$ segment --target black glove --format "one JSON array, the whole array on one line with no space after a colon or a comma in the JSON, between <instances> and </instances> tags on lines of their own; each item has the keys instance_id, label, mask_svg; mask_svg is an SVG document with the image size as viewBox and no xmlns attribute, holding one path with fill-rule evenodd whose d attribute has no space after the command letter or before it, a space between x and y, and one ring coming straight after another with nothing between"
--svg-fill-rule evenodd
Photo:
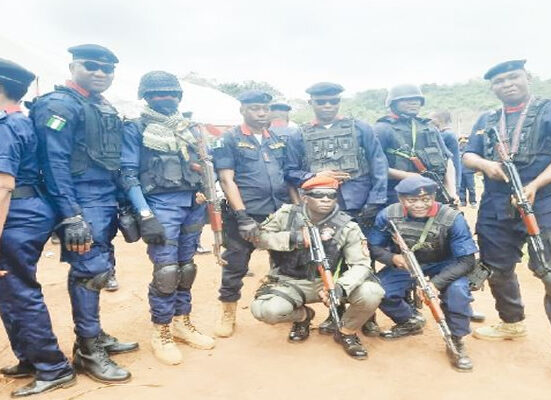
<instances>
[{"instance_id":1,"label":"black glove","mask_svg":"<svg viewBox=\"0 0 551 400\"><path fill-rule=\"evenodd\" d=\"M161 245L165 244L166 240L165 228L160 224L156 217L152 214L151 216L145 217L140 217L139 222L140 231L143 241L148 244L156 244Z\"/></svg>"},{"instance_id":2,"label":"black glove","mask_svg":"<svg viewBox=\"0 0 551 400\"><path fill-rule=\"evenodd\" d=\"M305 233L305 229L300 229L302 230L291 231L290 234L290 248L293 249L301 249L308 248L309 246L309 241L307 237L306 238L307 232L307 230Z\"/></svg>"},{"instance_id":3,"label":"black glove","mask_svg":"<svg viewBox=\"0 0 551 400\"><path fill-rule=\"evenodd\" d=\"M89 251L92 240L92 233L90 225L83 219L82 215L76 215L76 216L64 219L61 224L61 225L65 227L64 232L64 243L67 249L68 250L78 252L81 254Z\"/></svg>"},{"instance_id":4,"label":"black glove","mask_svg":"<svg viewBox=\"0 0 551 400\"><path fill-rule=\"evenodd\" d=\"M235 216L237 221L239 233L243 239L250 242L254 242L257 236L258 230L258 225L256 221L251 217L243 210L235 211Z\"/></svg>"},{"instance_id":5,"label":"black glove","mask_svg":"<svg viewBox=\"0 0 551 400\"><path fill-rule=\"evenodd\" d=\"M340 284L336 283L335 284L335 296L341 305L346 303L346 294L343 288Z\"/></svg>"},{"instance_id":6,"label":"black glove","mask_svg":"<svg viewBox=\"0 0 551 400\"><path fill-rule=\"evenodd\" d=\"M365 227L370 228L374 224L375 218L380 209L381 205L377 204L366 204L361 210L356 219L358 223L361 227Z\"/></svg>"}]
</instances>

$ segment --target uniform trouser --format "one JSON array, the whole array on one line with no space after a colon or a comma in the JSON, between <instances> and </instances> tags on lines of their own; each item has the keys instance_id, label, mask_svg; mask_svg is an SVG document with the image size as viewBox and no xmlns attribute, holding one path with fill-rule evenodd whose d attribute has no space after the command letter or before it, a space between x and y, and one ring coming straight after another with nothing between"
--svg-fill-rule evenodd
<instances>
[{"instance_id":1,"label":"uniform trouser","mask_svg":"<svg viewBox=\"0 0 551 400\"><path fill-rule=\"evenodd\" d=\"M114 266L114 252L112 241L116 233L117 206L107 206L89 205L85 203L81 205L84 219L90 224L92 231L93 243L90 251L81 255L75 252L70 252L62 245L62 261L69 262L71 267L69 273L68 286L72 307L73 318L75 325L75 332L77 336L87 338L97 337L101 330L99 312L99 301L100 289L90 288L89 281L110 273ZM63 237L62 232L59 237Z\"/></svg>"},{"instance_id":2,"label":"uniform trouser","mask_svg":"<svg viewBox=\"0 0 551 400\"><path fill-rule=\"evenodd\" d=\"M321 278L314 281L303 279L297 279L281 275L278 277L280 282L288 282L292 285L276 284L272 286L273 293L263 294L253 300L251 307L251 312L255 318L269 324L274 324L286 322L297 322L303 320L305 316L303 308L305 304L320 302L319 292L324 287ZM382 287L378 283L371 281L365 281L351 292L347 297L347 301L350 305L343 314L342 319L343 327L357 332L361 327L373 314L377 308L384 294ZM293 299L293 302L283 296L276 293L281 292ZM302 291L304 298L300 294L298 290Z\"/></svg>"},{"instance_id":3,"label":"uniform trouser","mask_svg":"<svg viewBox=\"0 0 551 400\"><path fill-rule=\"evenodd\" d=\"M172 272L163 274L163 286L161 291L156 283L155 279L150 283L148 295L152 322L156 324L169 324L174 316L190 314L191 310L191 295L189 287L184 289L179 267L191 262L197 248L200 236L205 220L205 206L186 207L150 200L148 202L155 216L165 229L167 240L166 245L148 245L148 254L156 269L165 266Z\"/></svg>"},{"instance_id":4,"label":"uniform trouser","mask_svg":"<svg viewBox=\"0 0 551 400\"><path fill-rule=\"evenodd\" d=\"M468 201L472 204L477 202L476 195L475 186L474 173L462 173L461 178L461 183L459 193L460 201L464 204L467 200L467 192L468 194Z\"/></svg>"},{"instance_id":5,"label":"uniform trouser","mask_svg":"<svg viewBox=\"0 0 551 400\"><path fill-rule=\"evenodd\" d=\"M54 335L48 310L45 304L40 284L36 281L37 263L44 246L52 231L54 223L54 215L50 207L40 197L13 199L2 236L0 258L0 268L9 271L7 275L0 279L0 312L13 352L21 363L34 366L37 371L37 380L53 380L71 373L72 368L59 348L56 336Z\"/></svg>"},{"instance_id":6,"label":"uniform trouser","mask_svg":"<svg viewBox=\"0 0 551 400\"><path fill-rule=\"evenodd\" d=\"M385 291L385 296L381 303L380 308L383 312L397 324L403 323L413 316L413 308L406 300L406 292L414 286L415 282L408 271L394 267L386 266L377 274ZM459 337L462 337L470 333L470 318L472 315L472 310L470 304L473 300L469 287L468 277L461 277L450 284L440 292L441 307L452 334ZM436 275L452 262L456 260L452 260L422 267L425 275L431 277Z\"/></svg>"},{"instance_id":7,"label":"uniform trouser","mask_svg":"<svg viewBox=\"0 0 551 400\"><path fill-rule=\"evenodd\" d=\"M487 217L483 218L479 217L476 228L480 250L481 261L490 267L493 272L489 279L489 285L495 300L495 306L500 318L507 323L512 323L525 320L524 307L521 297L518 278L515 272L516 264L522 259L522 249L527 237L526 229L520 218L499 220ZM551 231L551 213L536 215L547 250L546 258L551 259L549 254ZM545 291L550 295L544 294L544 305L547 316L551 322L551 283L549 275L544 282ZM529 269L533 270L535 266L534 259L530 253Z\"/></svg>"},{"instance_id":8,"label":"uniform trouser","mask_svg":"<svg viewBox=\"0 0 551 400\"><path fill-rule=\"evenodd\" d=\"M237 222L233 216L224 215L224 222L223 229L225 250L221 257L228 263L222 269L222 277L221 286L219 290L219 300L223 302L235 302L239 300L241 296L240 292L243 285L243 280L248 270L248 265L251 255L255 248L253 244L243 239L240 235L238 229ZM251 217L260 223L268 216L262 215L255 215Z\"/></svg>"}]
</instances>

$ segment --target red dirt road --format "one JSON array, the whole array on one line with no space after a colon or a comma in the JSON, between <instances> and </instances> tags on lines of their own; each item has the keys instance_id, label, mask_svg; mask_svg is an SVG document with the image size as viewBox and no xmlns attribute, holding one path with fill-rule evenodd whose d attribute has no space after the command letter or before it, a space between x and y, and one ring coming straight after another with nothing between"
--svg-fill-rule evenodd
<instances>
[{"instance_id":1,"label":"red dirt road","mask_svg":"<svg viewBox=\"0 0 551 400\"><path fill-rule=\"evenodd\" d=\"M551 398L551 328L545 316L542 303L543 286L523 265L518 268L526 310L529 335L523 340L502 342L483 342L470 337L465 341L476 368L472 373L462 374L454 371L449 365L441 339L425 308L428 323L424 334L388 343L378 338L362 338L369 351L369 359L363 362L350 359L332 339L314 332L306 343L293 345L286 342L289 325L269 326L254 320L248 307L259 280L268 269L266 252L256 252L250 266L256 277L247 278L239 308L237 331L233 338L217 340L216 348L210 351L195 350L180 343L185 360L181 365L173 367L162 365L152 356L149 341L151 327L148 312L147 287L152 269L145 253L145 244L128 245L118 236L116 243L120 291L113 293L102 292L102 322L105 330L123 340L137 340L141 346L140 351L113 357L117 362L130 369L134 377L130 384L106 386L79 374L77 386L32 398L40 399L130 399L134 400L171 399L302 399L327 398L352 399L433 400L497 399L504 400L546 400ZM74 338L69 299L66 289L67 265L58 262L59 248L48 243L39 266L39 276L62 349L69 355ZM217 291L220 273L212 255L195 257L200 269L193 291L193 319L200 330L211 335L218 310ZM492 323L498 321L490 292L486 290L475 294L475 308L487 314L487 320ZM0 333L0 366L8 365L15 361L3 329ZM0 378L0 399L8 398L10 392L28 381ZM323 306L317 306L316 325L328 315ZM386 327L391 323L378 312L380 323ZM206 229L203 242L207 245L212 237ZM475 211L468 209L467 213L471 221Z\"/></svg>"}]
</instances>

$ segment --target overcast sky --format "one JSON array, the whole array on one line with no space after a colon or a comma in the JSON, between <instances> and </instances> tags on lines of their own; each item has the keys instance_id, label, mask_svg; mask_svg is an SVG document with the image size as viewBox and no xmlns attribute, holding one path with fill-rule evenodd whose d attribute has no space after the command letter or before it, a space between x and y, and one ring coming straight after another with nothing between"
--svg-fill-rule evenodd
<instances>
[{"instance_id":1,"label":"overcast sky","mask_svg":"<svg viewBox=\"0 0 551 400\"><path fill-rule=\"evenodd\" d=\"M304 97L304 88L317 81L326 80L342 83L350 94L365 89L386 87L398 83L453 83L479 77L493 64L507 59L528 58L527 68L542 78L551 77L551 55L548 37L551 17L551 1L520 1L503 0L422 1L280 0L261 1L157 0L153 1L107 0L25 0L2 3L2 25L0 42L11 42L10 51L1 50L0 57L17 60L17 54L10 54L18 46L24 46L48 57L64 71L70 57L64 51L69 46L82 43L99 43L112 49L121 60L116 75L135 80L150 69L163 69L183 75L191 71L219 81L265 80L290 96Z\"/></svg>"}]
</instances>

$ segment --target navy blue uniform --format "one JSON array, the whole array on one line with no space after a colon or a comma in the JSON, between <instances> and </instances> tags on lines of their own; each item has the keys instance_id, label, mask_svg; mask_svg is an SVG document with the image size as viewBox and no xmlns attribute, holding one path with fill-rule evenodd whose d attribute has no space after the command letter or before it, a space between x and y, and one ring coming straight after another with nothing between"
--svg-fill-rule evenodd
<instances>
[{"instance_id":1,"label":"navy blue uniform","mask_svg":"<svg viewBox=\"0 0 551 400\"><path fill-rule=\"evenodd\" d=\"M444 143L446 147L452 156L452 161L455 169L456 183L456 188L459 193L461 183L462 171L461 157L458 140L454 132L449 129L444 129L441 133Z\"/></svg>"},{"instance_id":2,"label":"navy blue uniform","mask_svg":"<svg viewBox=\"0 0 551 400\"><path fill-rule=\"evenodd\" d=\"M7 218L1 238L0 269L8 271L7 275L0 279L0 312L13 352L22 364L32 365L36 370L38 380L54 380L72 373L72 368L59 348L57 340L53 332L49 313L44 301L40 285L36 278L37 264L43 248L53 229L55 219L53 211L46 201L38 195L39 173L37 154L38 142L30 120L15 107L9 115L0 110L0 135L2 142L0 149L0 172L15 177L16 189L13 194Z\"/></svg>"},{"instance_id":3,"label":"navy blue uniform","mask_svg":"<svg viewBox=\"0 0 551 400\"><path fill-rule=\"evenodd\" d=\"M470 304L473 300L470 292L468 279L460 271L456 274L450 270L457 267L459 257L474 255L477 249L466 221L462 214L458 214L455 218L447 233L446 253L450 255L445 259L421 265L424 274L429 277L439 291L443 310L451 332L455 336L462 337L470 333L469 323L472 312ZM388 213L389 207L380 211L368 236L368 240L372 248L376 247L389 249L387 256L379 260L387 265L377 274L385 291L385 296L379 307L388 316L397 324L404 323L413 316L413 308L405 301L406 293L414 286L414 281L408 271L393 266L391 259L391 254L399 254L399 251L394 244L388 226ZM437 202L433 213L436 213L441 205ZM426 222L428 218L415 220ZM406 221L414 219L406 216Z\"/></svg>"},{"instance_id":4,"label":"navy blue uniform","mask_svg":"<svg viewBox=\"0 0 551 400\"><path fill-rule=\"evenodd\" d=\"M99 291L90 289L84 284L88 280L112 270L114 266L114 253L112 241L116 233L117 203L117 185L116 171L111 171L91 161L77 173L73 173L74 150L86 146L87 133L82 101L97 104L108 104L101 96L90 97L88 93L73 83L68 82L69 89L55 91L38 99L32 109L31 115L40 141L42 164L47 190L60 217L65 218L74 216L81 213L92 229L93 243L90 252L80 255L61 246L61 260L71 264L68 286L71 299L76 335L86 338L97 337L101 330L99 316Z\"/></svg>"},{"instance_id":5,"label":"navy blue uniform","mask_svg":"<svg viewBox=\"0 0 551 400\"><path fill-rule=\"evenodd\" d=\"M468 200L470 204L476 204L477 202L476 196L475 181L474 173L475 171L462 165L461 172L461 178L460 187L458 193L461 203L467 203L467 193L468 195ZM460 148L461 158L464 153L467 146L467 142L465 142L460 144Z\"/></svg>"},{"instance_id":6,"label":"navy blue uniform","mask_svg":"<svg viewBox=\"0 0 551 400\"><path fill-rule=\"evenodd\" d=\"M227 132L223 136L213 147L214 166L217 170L228 169L235 171L234 180L238 187L248 215L258 222L262 222L267 216L277 210L282 204L290 202L288 188L284 180L283 167L285 159L285 143L267 131L263 133L262 144L258 142L247 126L243 124L233 128ZM254 248L253 244L242 239L238 231L237 221L231 210L226 209L223 215L224 221L225 250L222 256L228 263L222 270L222 280L219 299L224 302L236 302L240 297L240 290L243 285L242 280L248 269L248 263Z\"/></svg>"},{"instance_id":7,"label":"navy blue uniform","mask_svg":"<svg viewBox=\"0 0 551 400\"><path fill-rule=\"evenodd\" d=\"M354 120L354 126L359 145L364 149L368 166L369 173L349 180L340 185L339 192L339 205L342 210L352 214L359 211L367 204L384 205L387 199L388 164L379 142L369 124ZM287 155L285 166L285 178L292 185L298 188L306 181L316 175L311 170L306 159L303 132L299 130L288 138Z\"/></svg>"}]
</instances>

